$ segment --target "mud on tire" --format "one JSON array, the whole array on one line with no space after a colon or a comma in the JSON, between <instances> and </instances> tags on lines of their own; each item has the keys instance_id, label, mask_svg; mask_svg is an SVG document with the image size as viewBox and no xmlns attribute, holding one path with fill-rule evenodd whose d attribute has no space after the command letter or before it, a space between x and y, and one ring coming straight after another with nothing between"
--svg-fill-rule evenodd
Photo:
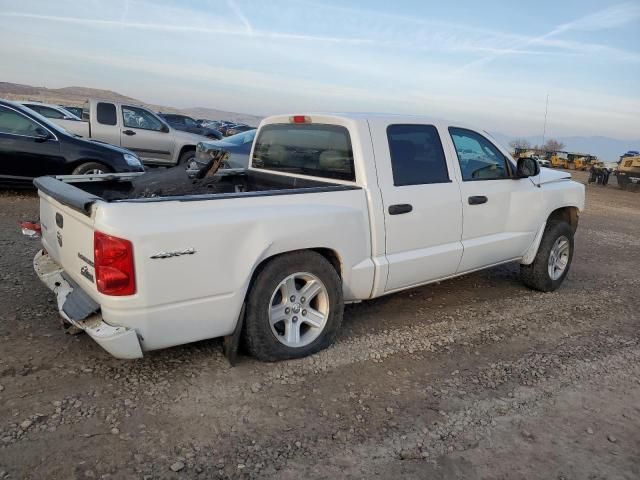
<instances>
[{"instance_id":1,"label":"mud on tire","mask_svg":"<svg viewBox=\"0 0 640 480\"><path fill-rule=\"evenodd\" d=\"M572 228L568 223L561 221L552 221L547 224L538 251L534 260L530 265L520 265L520 276L523 283L530 288L544 292L550 292L555 290L561 285L569 271L573 255L574 245L574 233ZM555 245L562 237L566 238L568 242L568 254L566 266L560 275L556 278L551 277L549 264L551 255Z\"/></svg>"}]
</instances>

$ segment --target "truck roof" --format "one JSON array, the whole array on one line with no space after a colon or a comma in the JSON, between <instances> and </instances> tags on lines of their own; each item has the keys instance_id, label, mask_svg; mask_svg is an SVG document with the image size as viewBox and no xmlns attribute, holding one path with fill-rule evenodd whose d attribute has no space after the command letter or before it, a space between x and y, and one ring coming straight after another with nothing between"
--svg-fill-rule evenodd
<instances>
[{"instance_id":1,"label":"truck roof","mask_svg":"<svg viewBox=\"0 0 640 480\"><path fill-rule=\"evenodd\" d=\"M483 133L492 138L495 142L499 143L489 132L482 128L462 122L421 115L381 113L363 112L296 112L298 113L284 114L270 116L262 120L261 125L277 123L290 123L293 116L306 116L311 118L311 122L320 123L324 122L344 124L365 122L370 121L382 121L391 124L405 123L414 124L426 124L443 127L453 126L461 128L466 128Z\"/></svg>"},{"instance_id":2,"label":"truck roof","mask_svg":"<svg viewBox=\"0 0 640 480\"><path fill-rule=\"evenodd\" d=\"M447 123L445 120L427 116L418 115L363 112L298 112L296 113L275 115L265 118L262 122L269 123L281 123L284 119L288 123L290 117L297 116L306 116L330 119L330 118L350 120L387 120L394 122L404 121L419 122L426 122L431 124L436 123Z\"/></svg>"}]
</instances>

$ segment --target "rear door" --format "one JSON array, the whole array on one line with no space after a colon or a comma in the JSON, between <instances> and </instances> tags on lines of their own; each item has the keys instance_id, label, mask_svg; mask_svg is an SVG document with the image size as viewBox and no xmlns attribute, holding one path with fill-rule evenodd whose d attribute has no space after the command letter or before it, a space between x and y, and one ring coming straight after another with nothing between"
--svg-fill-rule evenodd
<instances>
[{"instance_id":1,"label":"rear door","mask_svg":"<svg viewBox=\"0 0 640 480\"><path fill-rule=\"evenodd\" d=\"M116 104L108 102L90 102L90 134L91 138L114 145L120 145L120 134L121 122L119 121L118 110ZM84 111L83 116L84 119Z\"/></svg>"},{"instance_id":2,"label":"rear door","mask_svg":"<svg viewBox=\"0 0 640 480\"><path fill-rule=\"evenodd\" d=\"M464 219L462 241L464 253L458 272L465 272L521 257L533 241L539 226L539 218L536 207L539 203L539 191L529 178L515 179L514 174L515 167L493 142L479 132L463 128L450 127L447 140L457 157L461 179L461 189Z\"/></svg>"},{"instance_id":3,"label":"rear door","mask_svg":"<svg viewBox=\"0 0 640 480\"><path fill-rule=\"evenodd\" d=\"M60 143L55 134L44 127L18 110L7 106L0 106L0 178L4 181L14 183L30 182L34 177L50 174L59 174L64 173L64 159L60 151Z\"/></svg>"},{"instance_id":4,"label":"rear door","mask_svg":"<svg viewBox=\"0 0 640 480\"><path fill-rule=\"evenodd\" d=\"M445 155L441 140L441 133L436 125L420 123L391 124L381 119L370 121L380 187L383 195L386 236L386 253L389 269L385 292L423 283L455 274L462 255L462 209L459 186L453 174L452 160Z\"/></svg>"},{"instance_id":5,"label":"rear door","mask_svg":"<svg viewBox=\"0 0 640 480\"><path fill-rule=\"evenodd\" d=\"M122 105L122 124L120 140L122 146L136 152L145 163L157 163L168 164L173 162L174 138L167 126L155 115L143 108L134 106Z\"/></svg>"}]
</instances>

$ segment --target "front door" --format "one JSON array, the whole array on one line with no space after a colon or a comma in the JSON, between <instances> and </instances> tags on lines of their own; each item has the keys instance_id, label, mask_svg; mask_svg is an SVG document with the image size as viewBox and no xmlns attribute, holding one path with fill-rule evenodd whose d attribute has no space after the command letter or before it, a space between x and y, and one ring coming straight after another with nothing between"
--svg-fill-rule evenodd
<instances>
[{"instance_id":1,"label":"front door","mask_svg":"<svg viewBox=\"0 0 640 480\"><path fill-rule=\"evenodd\" d=\"M458 159L462 181L460 186L461 190L464 219L462 241L464 252L458 272L465 272L521 257L533 241L539 226L537 211L538 190L529 178L515 179L514 166L502 152L488 139L480 133L467 129L450 127L448 140Z\"/></svg>"},{"instance_id":2,"label":"front door","mask_svg":"<svg viewBox=\"0 0 640 480\"><path fill-rule=\"evenodd\" d=\"M174 138L171 132L159 118L144 108L122 105L122 122L120 143L124 147L137 153L144 163L151 163L166 164L173 163Z\"/></svg>"},{"instance_id":3,"label":"front door","mask_svg":"<svg viewBox=\"0 0 640 480\"><path fill-rule=\"evenodd\" d=\"M0 106L0 177L4 182L17 183L30 183L33 178L41 175L71 173L63 171L64 160L60 153L59 141L54 134L18 110L4 106Z\"/></svg>"},{"instance_id":4,"label":"front door","mask_svg":"<svg viewBox=\"0 0 640 480\"><path fill-rule=\"evenodd\" d=\"M383 195L386 236L386 256L389 268L385 291L391 291L445 277L455 273L462 255L461 235L462 231L462 208L458 184L454 179L451 166L444 152L438 127L427 124L391 124L373 119L370 124L380 185Z\"/></svg>"}]
</instances>

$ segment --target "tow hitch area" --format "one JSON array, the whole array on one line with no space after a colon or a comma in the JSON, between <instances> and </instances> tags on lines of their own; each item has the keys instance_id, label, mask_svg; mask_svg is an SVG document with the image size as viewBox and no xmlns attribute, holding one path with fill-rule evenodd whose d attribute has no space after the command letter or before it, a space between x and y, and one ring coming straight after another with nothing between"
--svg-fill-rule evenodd
<instances>
[{"instance_id":1,"label":"tow hitch area","mask_svg":"<svg viewBox=\"0 0 640 480\"><path fill-rule=\"evenodd\" d=\"M41 226L39 223L32 221L24 221L19 223L22 231L22 234L30 238L39 238L41 235Z\"/></svg>"}]
</instances>

